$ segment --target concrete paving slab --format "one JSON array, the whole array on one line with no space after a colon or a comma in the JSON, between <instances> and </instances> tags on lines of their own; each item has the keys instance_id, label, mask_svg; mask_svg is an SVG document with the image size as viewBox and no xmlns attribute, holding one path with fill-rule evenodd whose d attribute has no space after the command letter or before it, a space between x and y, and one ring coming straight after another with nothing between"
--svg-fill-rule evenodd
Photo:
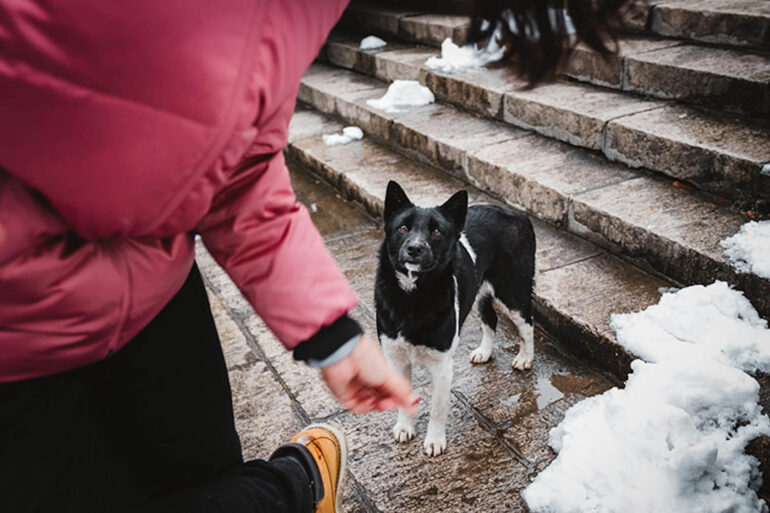
<instances>
[{"instance_id":1,"label":"concrete paving slab","mask_svg":"<svg viewBox=\"0 0 770 513\"><path fill-rule=\"evenodd\" d=\"M629 256L654 262L653 266L666 274L684 283L709 283L717 278L728 279L724 270L730 269L719 242L735 233L748 219L744 216L706 202L690 191L674 186L669 182L643 178L639 178L574 196L572 204L572 219L594 233L606 234L611 243L621 245Z\"/></svg>"},{"instance_id":2,"label":"concrete paving slab","mask_svg":"<svg viewBox=\"0 0 770 513\"><path fill-rule=\"evenodd\" d=\"M681 45L626 57L625 65L624 89L661 98L674 99L715 107L759 117L770 114L770 57L742 51L690 45Z\"/></svg>"},{"instance_id":3,"label":"concrete paving slab","mask_svg":"<svg viewBox=\"0 0 770 513\"><path fill-rule=\"evenodd\" d=\"M324 182L317 178L305 173L297 173L292 175L292 185L298 200L306 206L315 225L327 241L336 238L351 234L374 230L378 227L378 223L373 219L366 217L362 217L360 208L345 201Z\"/></svg>"},{"instance_id":4,"label":"concrete paving slab","mask_svg":"<svg viewBox=\"0 0 770 513\"><path fill-rule=\"evenodd\" d=\"M350 469L362 485L377 510L385 512L458 512L473 511L496 512L522 512L527 511L518 493L529 483L528 469L506 451L495 437L481 428L476 418L454 397L451 402L447 432L448 452L434 459L422 454L422 443L428 419L427 407L422 407L416 423L417 435L413 441L400 445L392 439L391 429L395 419L395 412L356 416L346 414L334 419L346 432L351 450ZM417 389L428 403L429 387Z\"/></svg>"},{"instance_id":5,"label":"concrete paving slab","mask_svg":"<svg viewBox=\"0 0 770 513\"><path fill-rule=\"evenodd\" d=\"M503 113L503 97L507 93L523 86L511 67L500 67L498 68L491 68L484 71L472 70L453 73L447 73L436 71L430 71L425 78L425 83L438 99L460 105L464 108L475 111L495 119L502 119Z\"/></svg>"},{"instance_id":6,"label":"concrete paving slab","mask_svg":"<svg viewBox=\"0 0 770 513\"><path fill-rule=\"evenodd\" d=\"M468 156L468 173L485 189L514 204L523 206L527 211L540 218L561 226L566 226L569 198L574 194L634 178L634 173L620 166L609 166L597 155L579 151L556 141L532 136L488 146Z\"/></svg>"},{"instance_id":7,"label":"concrete paving slab","mask_svg":"<svg viewBox=\"0 0 770 513\"><path fill-rule=\"evenodd\" d=\"M379 5L355 2L347 7L339 23L340 26L347 27L360 31L363 28L367 31L373 34L383 36L395 36L399 34L399 20L404 17L421 14L420 10L391 8L383 7Z\"/></svg>"},{"instance_id":8,"label":"concrete paving slab","mask_svg":"<svg viewBox=\"0 0 770 513\"><path fill-rule=\"evenodd\" d=\"M681 45L680 41L659 38L646 35L627 35L618 41L618 54L603 56L586 45L581 43L576 47L565 68L564 74L581 81L618 89L622 88L624 71L624 61L626 57L651 51Z\"/></svg>"},{"instance_id":9,"label":"concrete paving slab","mask_svg":"<svg viewBox=\"0 0 770 513\"><path fill-rule=\"evenodd\" d=\"M460 178L467 178L467 154L487 146L514 139L527 136L528 132L510 127L502 123L467 114L447 105L433 104L429 106L396 115L393 120L390 135L387 139L394 144L413 150Z\"/></svg>"},{"instance_id":10,"label":"concrete paving slab","mask_svg":"<svg viewBox=\"0 0 770 513\"><path fill-rule=\"evenodd\" d=\"M304 75L298 91L297 99L308 103L325 112L334 112L334 98L328 93L335 93L365 91L373 88L372 80L364 75L351 73L347 70L331 68L327 66L314 64L310 66Z\"/></svg>"},{"instance_id":11,"label":"concrete paving slab","mask_svg":"<svg viewBox=\"0 0 770 513\"><path fill-rule=\"evenodd\" d=\"M438 14L425 14L421 15L404 17L400 19L400 34L407 39L424 44L439 46L446 38L450 38L455 44L462 45L466 41L470 28L470 18L466 16Z\"/></svg>"},{"instance_id":12,"label":"concrete paving slab","mask_svg":"<svg viewBox=\"0 0 770 513\"><path fill-rule=\"evenodd\" d=\"M711 114L683 107L670 106L617 119L609 123L604 153L610 158L634 167L643 166L663 173L677 179L690 181L705 189L729 197L734 197L741 189L747 193L761 197L770 193L770 176L761 174L762 167L770 161L770 130L749 125L743 120Z\"/></svg>"},{"instance_id":13,"label":"concrete paving slab","mask_svg":"<svg viewBox=\"0 0 770 513\"><path fill-rule=\"evenodd\" d=\"M312 137L319 137L326 133L336 133L341 131L344 125L341 123L336 124L327 122L319 115L316 110L308 108L300 104L296 109L289 126L289 142L300 140Z\"/></svg>"},{"instance_id":14,"label":"concrete paving slab","mask_svg":"<svg viewBox=\"0 0 770 513\"><path fill-rule=\"evenodd\" d=\"M560 230L554 230L552 226L535 218L531 218L535 232L537 244L537 256L538 268L540 272L565 266L571 263L587 259L602 253L602 249L584 239Z\"/></svg>"},{"instance_id":15,"label":"concrete paving slab","mask_svg":"<svg viewBox=\"0 0 770 513\"><path fill-rule=\"evenodd\" d=\"M373 76L386 82L391 82L398 79L403 80L417 80L424 84L427 71L423 66L426 60L431 57L441 55L436 49L419 46L397 49L389 49L378 54L375 58L375 70Z\"/></svg>"},{"instance_id":16,"label":"concrete paving slab","mask_svg":"<svg viewBox=\"0 0 770 513\"><path fill-rule=\"evenodd\" d=\"M695 40L707 43L770 49L770 4L764 0L704 0L696 3L690 2L670 2L659 5L652 12L651 29L658 34Z\"/></svg>"},{"instance_id":17,"label":"concrete paving slab","mask_svg":"<svg viewBox=\"0 0 770 513\"><path fill-rule=\"evenodd\" d=\"M218 295L209 284L207 291L212 312L219 336L228 371L239 369L245 369L257 363L260 359L252 350L239 327L232 319L226 307ZM209 267L200 271L208 275L215 273L221 273L221 268ZM205 249L201 247L196 250L196 260L200 261L204 257Z\"/></svg>"},{"instance_id":18,"label":"concrete paving slab","mask_svg":"<svg viewBox=\"0 0 770 513\"><path fill-rule=\"evenodd\" d=\"M491 361L484 364L470 364L470 352L477 347L481 337L481 323L475 312L465 322L455 358L453 390L462 395L487 422L497 427L508 426L540 412L556 402L588 390L603 390L611 385L607 379L568 355L557 350L538 333L535 339L535 360L531 371L520 372L512 368L511 364L519 349L520 338L512 324L502 321L498 327L495 347Z\"/></svg>"},{"instance_id":19,"label":"concrete paving slab","mask_svg":"<svg viewBox=\"0 0 770 513\"><path fill-rule=\"evenodd\" d=\"M383 49L363 50L359 49L360 39L347 36L331 34L327 40L321 52L329 63L341 68L354 70L367 75L373 75L375 60L373 54Z\"/></svg>"},{"instance_id":20,"label":"concrete paving slab","mask_svg":"<svg viewBox=\"0 0 770 513\"><path fill-rule=\"evenodd\" d=\"M225 354L232 393L236 427L241 440L244 459L266 458L280 445L287 442L303 425L302 421L295 413L290 399L276 380L265 362L260 360L252 351L240 328L232 318L216 292L209 288L208 293L214 300L210 303ZM202 271L208 280L219 274L224 274L220 267L208 267ZM231 281L227 288L231 289L235 287ZM197 258L201 258L201 252L198 252Z\"/></svg>"},{"instance_id":21,"label":"concrete paving slab","mask_svg":"<svg viewBox=\"0 0 770 513\"><path fill-rule=\"evenodd\" d=\"M504 97L504 120L509 123L576 146L597 150L602 148L604 128L607 122L616 118L661 107L663 103L644 100L620 93L609 92L605 89L582 84L565 82L549 84L530 90L517 90L506 93Z\"/></svg>"},{"instance_id":22,"label":"concrete paving slab","mask_svg":"<svg viewBox=\"0 0 770 513\"><path fill-rule=\"evenodd\" d=\"M547 332L589 361L601 361L609 372L621 379L626 376L633 356L615 342L614 335L609 326L610 314L637 311L658 302L661 288L670 286L668 282L655 278L608 255L604 254L574 264L540 273L537 284L538 321ZM571 319L569 324L563 323L566 318Z\"/></svg>"}]
</instances>

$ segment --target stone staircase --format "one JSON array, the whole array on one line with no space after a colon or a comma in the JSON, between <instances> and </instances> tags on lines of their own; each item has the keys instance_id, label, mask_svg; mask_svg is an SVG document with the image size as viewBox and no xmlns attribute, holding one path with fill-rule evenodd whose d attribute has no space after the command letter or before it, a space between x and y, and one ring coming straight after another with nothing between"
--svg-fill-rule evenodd
<instances>
[{"instance_id":1,"label":"stone staircase","mask_svg":"<svg viewBox=\"0 0 770 513\"><path fill-rule=\"evenodd\" d=\"M610 313L642 309L659 300L658 288L725 280L744 292L764 317L770 315L770 280L733 271L718 244L751 218L722 197L762 203L770 192L770 174L761 172L770 162L770 130L763 110L770 97L770 57L747 50L696 45L643 33L621 40L621 54L606 61L590 50L579 48L561 81L526 91L507 68L451 73L432 71L423 65L446 36L461 41L468 29L468 18L353 3L300 85L298 110L293 121L288 155L336 185L346 196L362 203L374 215L380 214L386 181L396 178L424 204L437 203L457 189L472 185L474 201L497 201L521 209L537 220L541 276L536 293L539 325L556 338L623 379L632 356L617 345L608 324ZM383 96L389 82L396 79L419 80L434 92L438 103L398 113L386 113L366 105L366 100ZM650 6L645 24L652 27L680 27L677 37L707 38L702 26L688 19L704 9L679 2ZM361 126L368 136L363 141L339 147L325 147L319 135L340 130L342 123ZM380 50L359 50L362 35L380 34L389 44ZM730 98L706 94L715 77L723 78ZM768 21L767 11L751 6L760 2L742 2L751 20ZM705 12L712 17L721 12L735 24L738 15L711 2ZM753 104L759 110L739 116L725 112ZM724 53L741 55L739 66ZM693 104L662 99L676 96ZM704 85L694 94L689 84ZM762 48L759 35L751 45Z\"/></svg>"}]
</instances>

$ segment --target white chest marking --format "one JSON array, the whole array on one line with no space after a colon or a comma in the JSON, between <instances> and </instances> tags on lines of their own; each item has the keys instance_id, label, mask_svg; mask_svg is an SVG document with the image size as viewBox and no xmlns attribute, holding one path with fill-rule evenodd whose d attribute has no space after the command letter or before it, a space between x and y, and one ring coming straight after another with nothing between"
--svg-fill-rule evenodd
<instances>
[{"instance_id":1,"label":"white chest marking","mask_svg":"<svg viewBox=\"0 0 770 513\"><path fill-rule=\"evenodd\" d=\"M416 273L419 269L419 265L408 263L405 266L407 270L406 274L396 270L396 275L399 285L404 291L409 292L415 290L418 277Z\"/></svg>"},{"instance_id":2,"label":"white chest marking","mask_svg":"<svg viewBox=\"0 0 770 513\"><path fill-rule=\"evenodd\" d=\"M477 256L471 245L464 232L460 236L459 241L465 249L469 255L474 265L476 264Z\"/></svg>"},{"instance_id":3,"label":"white chest marking","mask_svg":"<svg viewBox=\"0 0 770 513\"><path fill-rule=\"evenodd\" d=\"M416 289L417 276L412 272L408 272L408 274L396 271L396 275L398 282L399 286L406 292L410 292Z\"/></svg>"}]
</instances>

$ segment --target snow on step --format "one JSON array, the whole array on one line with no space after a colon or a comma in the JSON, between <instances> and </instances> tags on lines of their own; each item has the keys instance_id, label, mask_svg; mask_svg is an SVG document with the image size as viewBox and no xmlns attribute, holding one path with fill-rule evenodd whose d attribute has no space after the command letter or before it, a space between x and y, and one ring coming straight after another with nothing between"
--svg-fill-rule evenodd
<instances>
[{"instance_id":1,"label":"snow on step","mask_svg":"<svg viewBox=\"0 0 770 513\"><path fill-rule=\"evenodd\" d=\"M376 36L371 35L363 38L360 43L359 47L361 50L365 50L378 49L386 46L388 44L383 40Z\"/></svg>"},{"instance_id":2,"label":"snow on step","mask_svg":"<svg viewBox=\"0 0 770 513\"><path fill-rule=\"evenodd\" d=\"M767 510L767 506L755 493L761 482L758 460L744 452L748 443L758 436L770 435L770 421L758 405L759 383L743 371L770 370L770 330L743 296L720 281L708 287L696 286L665 294L659 304L637 313L612 316L619 342L654 364L636 360L624 389L615 389L577 404L568 410L562 423L551 431L548 442L559 455L522 494L532 513L554 513L578 511L631 513L653 511L680 511L752 513Z\"/></svg>"},{"instance_id":3,"label":"snow on step","mask_svg":"<svg viewBox=\"0 0 770 513\"><path fill-rule=\"evenodd\" d=\"M360 127L354 126L348 126L343 128L342 133L323 134L322 139L327 146L346 144L354 140L359 140L363 138L364 134Z\"/></svg>"},{"instance_id":4,"label":"snow on step","mask_svg":"<svg viewBox=\"0 0 770 513\"><path fill-rule=\"evenodd\" d=\"M487 64L501 60L505 50L497 44L494 35L490 40L489 45L481 49L472 44L468 44L461 47L454 43L450 38L446 38L441 45L441 57L431 57L425 62L425 66L430 69L446 72L452 72L466 70L481 70Z\"/></svg>"},{"instance_id":5,"label":"snow on step","mask_svg":"<svg viewBox=\"0 0 770 513\"><path fill-rule=\"evenodd\" d=\"M750 222L742 226L739 232L721 242L723 248L732 265L741 273L753 273L761 277L770 279L770 220L761 222Z\"/></svg>"},{"instance_id":6,"label":"snow on step","mask_svg":"<svg viewBox=\"0 0 770 513\"><path fill-rule=\"evenodd\" d=\"M396 80L389 86L385 95L378 99L371 99L367 101L368 106L391 113L400 112L406 107L427 105L434 102L435 98L432 92L428 88L413 80Z\"/></svg>"}]
</instances>

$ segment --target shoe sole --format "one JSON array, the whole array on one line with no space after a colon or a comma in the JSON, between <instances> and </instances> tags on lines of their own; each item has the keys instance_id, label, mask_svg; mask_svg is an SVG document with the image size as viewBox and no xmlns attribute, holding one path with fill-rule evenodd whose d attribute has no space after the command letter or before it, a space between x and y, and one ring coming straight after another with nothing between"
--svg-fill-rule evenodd
<instances>
[{"instance_id":1,"label":"shoe sole","mask_svg":"<svg viewBox=\"0 0 770 513\"><path fill-rule=\"evenodd\" d=\"M335 513L343 513L342 504L343 496L343 492L345 484L347 467L347 458L348 446L346 437L344 433L336 427L325 423L316 423L308 426L304 429L317 428L324 429L332 433L338 441L340 445L340 454L341 458L338 482L336 487L337 493L335 501Z\"/></svg>"}]
</instances>

